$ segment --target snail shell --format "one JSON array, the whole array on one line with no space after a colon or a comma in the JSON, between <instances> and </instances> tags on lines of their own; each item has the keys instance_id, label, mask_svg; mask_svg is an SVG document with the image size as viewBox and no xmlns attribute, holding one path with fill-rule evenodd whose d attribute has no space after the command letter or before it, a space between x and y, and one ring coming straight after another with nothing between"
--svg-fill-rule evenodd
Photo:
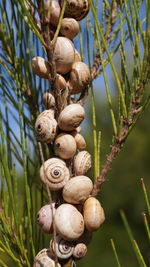
<instances>
[{"instance_id":1,"label":"snail shell","mask_svg":"<svg viewBox=\"0 0 150 267\"><path fill-rule=\"evenodd\" d=\"M88 151L80 151L74 158L74 166L75 174L78 175L83 175L88 172L91 167L91 156Z\"/></svg>"},{"instance_id":2,"label":"snail shell","mask_svg":"<svg viewBox=\"0 0 150 267\"><path fill-rule=\"evenodd\" d=\"M78 34L79 30L79 24L75 19L71 18L64 18L62 21L62 22L60 30L61 34L66 37L70 39L72 39Z\"/></svg>"},{"instance_id":3,"label":"snail shell","mask_svg":"<svg viewBox=\"0 0 150 267\"><path fill-rule=\"evenodd\" d=\"M84 108L79 104L71 104L69 105L63 109L59 116L58 120L58 124L60 128L61 129L67 131L71 131L76 129L76 127L78 127L83 120L85 115Z\"/></svg>"},{"instance_id":4,"label":"snail shell","mask_svg":"<svg viewBox=\"0 0 150 267\"><path fill-rule=\"evenodd\" d=\"M76 142L77 147L78 149L82 149L86 148L86 143L84 137L80 134L76 132L78 131L73 131L71 134L74 138Z\"/></svg>"},{"instance_id":5,"label":"snail shell","mask_svg":"<svg viewBox=\"0 0 150 267\"><path fill-rule=\"evenodd\" d=\"M39 211L37 214L37 222L40 226L44 233L52 233L53 229L53 217L55 213L55 203L51 203L51 204L44 205Z\"/></svg>"},{"instance_id":6,"label":"snail shell","mask_svg":"<svg viewBox=\"0 0 150 267\"><path fill-rule=\"evenodd\" d=\"M85 256L87 252L87 248L86 244L82 243L78 243L74 248L73 253L73 257L77 258L75 259L80 259L84 257Z\"/></svg>"},{"instance_id":7,"label":"snail shell","mask_svg":"<svg viewBox=\"0 0 150 267\"><path fill-rule=\"evenodd\" d=\"M36 56L38 57L34 57L32 60L32 68L35 74L42 78L48 79L50 74L50 69L48 61L47 62L44 58L40 57Z\"/></svg>"},{"instance_id":8,"label":"snail shell","mask_svg":"<svg viewBox=\"0 0 150 267\"><path fill-rule=\"evenodd\" d=\"M57 209L54 218L56 229L56 230L65 240L72 241L77 239L83 234L84 230L84 222L82 214L72 205L70 204L61 204Z\"/></svg>"},{"instance_id":9,"label":"snail shell","mask_svg":"<svg viewBox=\"0 0 150 267\"><path fill-rule=\"evenodd\" d=\"M43 96L43 103L46 109L50 109L55 107L55 99L53 93L49 91L48 91L44 93Z\"/></svg>"},{"instance_id":10,"label":"snail shell","mask_svg":"<svg viewBox=\"0 0 150 267\"><path fill-rule=\"evenodd\" d=\"M78 51L75 49L75 62L81 62L81 57Z\"/></svg>"},{"instance_id":11,"label":"snail shell","mask_svg":"<svg viewBox=\"0 0 150 267\"><path fill-rule=\"evenodd\" d=\"M105 219L104 211L100 203L96 198L92 197L89 197L85 202L83 208L83 212L85 225L87 230L92 232L97 230L104 221Z\"/></svg>"},{"instance_id":12,"label":"snail shell","mask_svg":"<svg viewBox=\"0 0 150 267\"><path fill-rule=\"evenodd\" d=\"M54 239L51 239L50 244L50 250L53 257L56 256L60 259L66 259L70 258L73 253L74 247L74 246L73 242L68 241L63 239L60 235L56 235L55 242Z\"/></svg>"},{"instance_id":13,"label":"snail shell","mask_svg":"<svg viewBox=\"0 0 150 267\"><path fill-rule=\"evenodd\" d=\"M90 72L88 67L85 63L81 62L76 62L72 65L72 69L71 69L68 83L71 94L77 94L83 92L83 91L90 82Z\"/></svg>"},{"instance_id":14,"label":"snail shell","mask_svg":"<svg viewBox=\"0 0 150 267\"><path fill-rule=\"evenodd\" d=\"M59 3L55 0L47 0L45 4L45 10L48 10L51 5L50 16L50 21L52 25L57 26L58 24L59 19L61 11Z\"/></svg>"},{"instance_id":15,"label":"snail shell","mask_svg":"<svg viewBox=\"0 0 150 267\"><path fill-rule=\"evenodd\" d=\"M93 184L91 180L86 176L77 176L72 178L66 183L66 184L63 189L63 197L66 202L73 204L80 204L84 202L89 196L92 191L93 187Z\"/></svg>"},{"instance_id":16,"label":"snail shell","mask_svg":"<svg viewBox=\"0 0 150 267\"><path fill-rule=\"evenodd\" d=\"M55 137L57 132L57 121L53 118L54 114L54 111L52 110L46 110L40 114L37 118L35 125L35 129L37 136L37 137L40 141L45 143L49 143L54 140Z\"/></svg>"},{"instance_id":17,"label":"snail shell","mask_svg":"<svg viewBox=\"0 0 150 267\"><path fill-rule=\"evenodd\" d=\"M62 133L58 135L55 140L54 145L55 154L61 158L66 159L72 158L75 155L77 147L76 142L73 136L69 134L65 133Z\"/></svg>"},{"instance_id":18,"label":"snail shell","mask_svg":"<svg viewBox=\"0 0 150 267\"><path fill-rule=\"evenodd\" d=\"M56 66L56 71L61 74L65 74L69 72L71 69L73 62L74 64L75 56L75 49L73 43L68 38L64 37L57 37L57 38L54 50L54 54Z\"/></svg>"},{"instance_id":19,"label":"snail shell","mask_svg":"<svg viewBox=\"0 0 150 267\"><path fill-rule=\"evenodd\" d=\"M66 81L62 75L58 74L57 75L57 80L60 90L66 89L66 83L67 85Z\"/></svg>"},{"instance_id":20,"label":"snail shell","mask_svg":"<svg viewBox=\"0 0 150 267\"><path fill-rule=\"evenodd\" d=\"M40 176L42 181L45 185L47 184L50 189L50 190L54 191L61 190L67 182L69 180L70 176L69 170L66 166L65 162L63 160L56 158L51 158L44 162L44 166L42 165L40 169Z\"/></svg>"},{"instance_id":21,"label":"snail shell","mask_svg":"<svg viewBox=\"0 0 150 267\"><path fill-rule=\"evenodd\" d=\"M70 17L74 18L79 21L80 20L81 20L88 14L90 7L88 0L67 0L67 2L65 10L65 17ZM63 3L63 0L60 0L60 4L62 7Z\"/></svg>"},{"instance_id":22,"label":"snail shell","mask_svg":"<svg viewBox=\"0 0 150 267\"><path fill-rule=\"evenodd\" d=\"M47 248L45 248L41 250L36 256L34 262L33 267L54 267L56 266L54 261L51 258L50 250ZM57 265L58 267L62 267L61 266L58 262Z\"/></svg>"}]
</instances>

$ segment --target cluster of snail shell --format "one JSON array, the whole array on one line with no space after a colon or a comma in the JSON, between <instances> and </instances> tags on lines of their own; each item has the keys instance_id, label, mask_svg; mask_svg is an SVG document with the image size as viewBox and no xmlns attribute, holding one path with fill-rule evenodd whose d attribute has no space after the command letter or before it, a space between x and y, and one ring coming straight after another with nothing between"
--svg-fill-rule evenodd
<instances>
[{"instance_id":1,"label":"cluster of snail shell","mask_svg":"<svg viewBox=\"0 0 150 267\"><path fill-rule=\"evenodd\" d=\"M60 192L62 199L58 204L55 200L43 206L39 211L37 215L37 222L44 233L52 234L55 227L56 235L50 241L49 247L41 250L36 256L34 262L33 267L51 267L55 266L55 258L57 257L59 262L56 266L62 266L63 262L69 259L80 259L86 255L87 251L87 246L91 240L92 233L98 229L105 219L104 211L99 201L91 195L93 188L93 184L91 179L85 175L91 167L91 156L89 152L85 150L86 144L84 137L80 133L81 128L79 124L84 120L85 114L84 108L78 103L72 103L65 106L56 120L55 113L55 99L52 89L43 94L43 103L46 109L36 118L35 128L37 139L46 144L51 144L54 149L54 156L43 163L40 169L40 177L43 184L51 191ZM54 51L57 75L60 90L66 89L68 86L70 94L77 94L82 92L88 84L90 80L90 72L87 66L82 62L79 54L76 50L71 39L75 37L79 31L79 26L77 21L85 17L89 10L89 5L88 0L67 0L65 12L60 30L61 36L57 37L56 43ZM35 74L42 78L48 79L50 74L49 62L39 56L32 59L32 67ZM51 2L51 11L50 22L53 26L57 26L63 1L47 0L45 4L46 11ZM65 80L65 73L69 79Z\"/></svg>"}]
</instances>

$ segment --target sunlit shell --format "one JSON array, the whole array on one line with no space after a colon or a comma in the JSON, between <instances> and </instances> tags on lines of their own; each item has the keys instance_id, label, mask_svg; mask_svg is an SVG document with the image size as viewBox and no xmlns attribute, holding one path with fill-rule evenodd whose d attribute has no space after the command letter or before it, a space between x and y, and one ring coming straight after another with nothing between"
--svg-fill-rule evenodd
<instances>
[{"instance_id":1,"label":"sunlit shell","mask_svg":"<svg viewBox=\"0 0 150 267\"><path fill-rule=\"evenodd\" d=\"M80 151L74 158L74 166L75 174L78 175L83 175L89 171L91 167L91 156L89 152L87 151Z\"/></svg>"},{"instance_id":2,"label":"sunlit shell","mask_svg":"<svg viewBox=\"0 0 150 267\"><path fill-rule=\"evenodd\" d=\"M64 18L62 21L62 22L60 30L61 34L66 37L70 39L72 39L78 34L79 30L79 24L75 19L71 18Z\"/></svg>"},{"instance_id":3,"label":"sunlit shell","mask_svg":"<svg viewBox=\"0 0 150 267\"><path fill-rule=\"evenodd\" d=\"M37 222L45 234L46 233L52 233L53 229L53 217L55 213L55 203L53 202L54 203L44 205L38 212L37 215Z\"/></svg>"},{"instance_id":4,"label":"sunlit shell","mask_svg":"<svg viewBox=\"0 0 150 267\"><path fill-rule=\"evenodd\" d=\"M58 156L63 159L67 159L71 158L75 155L77 147L76 142L73 136L69 134L65 133L62 133L58 135L55 140L54 144L54 148L56 156Z\"/></svg>"},{"instance_id":5,"label":"sunlit shell","mask_svg":"<svg viewBox=\"0 0 150 267\"><path fill-rule=\"evenodd\" d=\"M82 19L88 14L90 7L88 0L67 0L67 2L65 10L65 17L70 17L74 18L79 21L80 20ZM63 3L63 0L60 0L60 4L62 7Z\"/></svg>"},{"instance_id":6,"label":"sunlit shell","mask_svg":"<svg viewBox=\"0 0 150 267\"><path fill-rule=\"evenodd\" d=\"M42 78L48 79L50 74L50 69L48 61L47 62L44 58L36 56L36 58L35 56L32 60L32 68L35 74Z\"/></svg>"}]
</instances>

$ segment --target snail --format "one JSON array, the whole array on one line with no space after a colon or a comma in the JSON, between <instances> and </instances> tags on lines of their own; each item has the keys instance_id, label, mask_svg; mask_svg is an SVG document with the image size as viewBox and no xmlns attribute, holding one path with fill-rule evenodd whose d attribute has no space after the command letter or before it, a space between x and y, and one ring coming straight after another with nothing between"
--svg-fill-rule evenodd
<instances>
[{"instance_id":1,"label":"snail","mask_svg":"<svg viewBox=\"0 0 150 267\"><path fill-rule=\"evenodd\" d=\"M77 147L76 142L73 136L69 134L65 133L62 133L58 135L55 140L54 145L55 154L61 158L63 159L67 159L71 158L75 155Z\"/></svg>"},{"instance_id":2,"label":"snail","mask_svg":"<svg viewBox=\"0 0 150 267\"><path fill-rule=\"evenodd\" d=\"M83 120L85 115L84 108L79 104L70 104L62 110L59 116L58 120L58 124L60 129L66 131L71 131L76 129L76 127L78 127Z\"/></svg>"},{"instance_id":3,"label":"snail","mask_svg":"<svg viewBox=\"0 0 150 267\"><path fill-rule=\"evenodd\" d=\"M66 202L73 204L80 204L84 202L89 196L92 191L93 187L93 184L91 180L86 176L77 176L72 178L66 183L66 184L63 189L63 197Z\"/></svg>"},{"instance_id":4,"label":"snail","mask_svg":"<svg viewBox=\"0 0 150 267\"><path fill-rule=\"evenodd\" d=\"M60 30L61 34L66 37L70 39L72 39L78 34L79 30L79 24L75 19L71 18L63 18Z\"/></svg>"},{"instance_id":5,"label":"snail","mask_svg":"<svg viewBox=\"0 0 150 267\"><path fill-rule=\"evenodd\" d=\"M76 209L73 205L65 203L65 204L60 205L55 212L54 221L56 228L56 232L60 234L65 240L72 241L77 239L83 234L84 230L84 222L82 214Z\"/></svg>"},{"instance_id":6,"label":"snail","mask_svg":"<svg viewBox=\"0 0 150 267\"><path fill-rule=\"evenodd\" d=\"M57 256L58 258L62 260L70 258L73 253L74 247L74 243L63 239L60 235L56 235L56 238L51 239L50 244L50 250L51 254L53 257Z\"/></svg>"},{"instance_id":7,"label":"snail","mask_svg":"<svg viewBox=\"0 0 150 267\"><path fill-rule=\"evenodd\" d=\"M36 256L33 264L33 267L54 267L56 266L54 261L55 260L51 259L51 254L49 249L47 248L42 249ZM62 266L58 263L57 262L57 267L61 267Z\"/></svg>"},{"instance_id":8,"label":"snail","mask_svg":"<svg viewBox=\"0 0 150 267\"><path fill-rule=\"evenodd\" d=\"M44 6L46 11L49 11L50 8L49 16L50 14L50 21L52 25L57 26L58 24L59 19L61 11L59 3L55 0L47 0Z\"/></svg>"},{"instance_id":9,"label":"snail","mask_svg":"<svg viewBox=\"0 0 150 267\"><path fill-rule=\"evenodd\" d=\"M70 17L74 18L79 21L80 20L81 20L88 14L90 6L88 0L68 0L65 2L67 2L65 10L65 17ZM60 0L60 6L63 6L63 2L65 1L62 0Z\"/></svg>"},{"instance_id":10,"label":"snail","mask_svg":"<svg viewBox=\"0 0 150 267\"><path fill-rule=\"evenodd\" d=\"M74 158L74 170L76 175L83 175L88 172L91 167L91 156L88 151L80 151Z\"/></svg>"},{"instance_id":11,"label":"snail","mask_svg":"<svg viewBox=\"0 0 150 267\"><path fill-rule=\"evenodd\" d=\"M55 99L53 94L52 91L48 91L44 93L43 96L43 103L46 109L53 109L55 106Z\"/></svg>"},{"instance_id":12,"label":"snail","mask_svg":"<svg viewBox=\"0 0 150 267\"><path fill-rule=\"evenodd\" d=\"M81 62L81 57L78 51L75 49L75 62Z\"/></svg>"},{"instance_id":13,"label":"snail","mask_svg":"<svg viewBox=\"0 0 150 267\"><path fill-rule=\"evenodd\" d=\"M71 132L71 134L74 138L76 142L76 144L78 149L82 149L86 148L86 143L84 137L79 133L75 130L76 131Z\"/></svg>"},{"instance_id":14,"label":"snail","mask_svg":"<svg viewBox=\"0 0 150 267\"><path fill-rule=\"evenodd\" d=\"M57 132L57 122L54 118L54 110L46 110L43 112L37 117L35 125L35 129L37 136L38 140L45 143L49 143L54 140L55 137Z\"/></svg>"},{"instance_id":15,"label":"snail","mask_svg":"<svg viewBox=\"0 0 150 267\"><path fill-rule=\"evenodd\" d=\"M44 58L37 56L33 58L32 61L32 68L35 74L42 78L48 79L50 75L50 69L48 61L47 62Z\"/></svg>"},{"instance_id":16,"label":"snail","mask_svg":"<svg viewBox=\"0 0 150 267\"><path fill-rule=\"evenodd\" d=\"M44 205L38 212L37 215L37 222L40 226L44 233L52 233L53 229L53 217L55 213L55 203L53 202L54 203Z\"/></svg>"},{"instance_id":17,"label":"snail","mask_svg":"<svg viewBox=\"0 0 150 267\"><path fill-rule=\"evenodd\" d=\"M66 166L66 164L63 160L56 158L51 158L44 162L40 169L40 177L43 183L46 185L53 191L61 190L67 182L69 180L70 176L69 170Z\"/></svg>"},{"instance_id":18,"label":"snail","mask_svg":"<svg viewBox=\"0 0 150 267\"><path fill-rule=\"evenodd\" d=\"M85 225L87 230L91 232L93 232L97 230L104 221L105 219L104 211L100 203L96 198L92 197L89 197L85 202L83 206L83 213Z\"/></svg>"},{"instance_id":19,"label":"snail","mask_svg":"<svg viewBox=\"0 0 150 267\"><path fill-rule=\"evenodd\" d=\"M81 62L75 62L72 66L70 73L68 84L71 94L75 94L82 93L83 91L87 86L90 82L90 72L88 67L85 63Z\"/></svg>"},{"instance_id":20,"label":"snail","mask_svg":"<svg viewBox=\"0 0 150 267\"><path fill-rule=\"evenodd\" d=\"M77 259L81 259L82 258L86 255L87 251L87 247L86 244L82 243L78 243L74 248L73 253L73 257Z\"/></svg>"},{"instance_id":21,"label":"snail","mask_svg":"<svg viewBox=\"0 0 150 267\"><path fill-rule=\"evenodd\" d=\"M58 74L57 75L57 80L60 90L66 89L66 81L62 75Z\"/></svg>"},{"instance_id":22,"label":"snail","mask_svg":"<svg viewBox=\"0 0 150 267\"><path fill-rule=\"evenodd\" d=\"M75 49L73 44L70 39L69 39L65 37L57 37L57 38L54 49L54 55L56 66L56 71L61 74L65 74L69 72L71 69L73 62L74 64L75 56Z\"/></svg>"}]
</instances>

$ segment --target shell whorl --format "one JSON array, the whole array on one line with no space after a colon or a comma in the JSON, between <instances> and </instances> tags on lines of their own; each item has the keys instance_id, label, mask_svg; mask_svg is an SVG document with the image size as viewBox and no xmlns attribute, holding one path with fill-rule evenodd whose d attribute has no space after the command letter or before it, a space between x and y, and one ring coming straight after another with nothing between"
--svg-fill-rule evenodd
<instances>
[{"instance_id":1,"label":"shell whorl","mask_svg":"<svg viewBox=\"0 0 150 267\"><path fill-rule=\"evenodd\" d=\"M51 191L61 190L69 179L70 177L69 169L67 168L65 163L64 161L57 158L52 158L44 162L44 166L42 165L40 169L40 176L42 181L45 185L47 184Z\"/></svg>"},{"instance_id":2,"label":"shell whorl","mask_svg":"<svg viewBox=\"0 0 150 267\"><path fill-rule=\"evenodd\" d=\"M78 177L78 175L83 175L88 172L88 171L91 167L91 156L88 151L80 151L74 158L74 167L75 173Z\"/></svg>"},{"instance_id":3,"label":"shell whorl","mask_svg":"<svg viewBox=\"0 0 150 267\"><path fill-rule=\"evenodd\" d=\"M56 238L55 243L53 238L52 240L51 238L50 245L50 250L52 255L55 256L55 254L58 258L63 259L68 259L73 253L74 247L74 243L63 239L61 236L57 235Z\"/></svg>"}]
</instances>

